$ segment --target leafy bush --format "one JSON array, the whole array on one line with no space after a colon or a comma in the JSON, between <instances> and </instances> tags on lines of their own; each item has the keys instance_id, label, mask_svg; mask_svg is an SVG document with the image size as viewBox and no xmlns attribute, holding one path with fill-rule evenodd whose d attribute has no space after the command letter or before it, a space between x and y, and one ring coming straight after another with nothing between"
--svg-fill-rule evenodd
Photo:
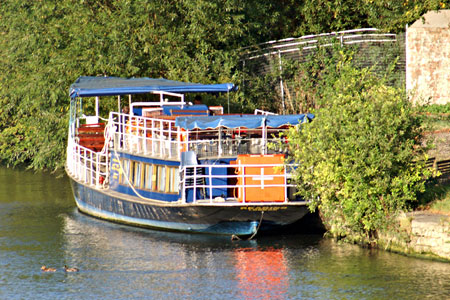
<instances>
[{"instance_id":1,"label":"leafy bush","mask_svg":"<svg viewBox=\"0 0 450 300\"><path fill-rule=\"evenodd\" d=\"M323 93L323 107L316 111L316 118L312 122L290 130L288 136L290 143L292 159L300 165L294 174L301 195L310 200L310 209L314 210L318 208L331 234L339 238L346 238L354 241L372 243L376 240L378 230L388 225L390 218L416 200L416 194L424 189L424 180L430 175L423 162L424 149L421 143L421 133L420 120L413 112L412 106L405 96L404 91L384 85L383 81L373 75L368 69L358 70L347 64L338 64L340 76L331 87Z\"/></svg>"}]
</instances>

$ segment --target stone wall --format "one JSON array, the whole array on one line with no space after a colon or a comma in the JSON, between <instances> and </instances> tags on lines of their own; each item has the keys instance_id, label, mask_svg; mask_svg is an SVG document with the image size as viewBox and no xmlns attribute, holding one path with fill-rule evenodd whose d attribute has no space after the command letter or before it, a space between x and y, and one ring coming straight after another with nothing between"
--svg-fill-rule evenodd
<instances>
[{"instance_id":1,"label":"stone wall","mask_svg":"<svg viewBox=\"0 0 450 300\"><path fill-rule=\"evenodd\" d=\"M407 29L406 38L406 86L407 90L413 93L413 101L430 101L430 103L443 104L450 102L450 10L442 10L438 12L429 12L424 15L424 19L420 19Z\"/></svg>"},{"instance_id":2,"label":"stone wall","mask_svg":"<svg viewBox=\"0 0 450 300\"><path fill-rule=\"evenodd\" d=\"M380 235L380 244L387 250L411 255L443 259L450 262L450 216L436 213L432 213L424 211L417 211L405 214L398 219L399 223L399 227L397 232L386 232Z\"/></svg>"},{"instance_id":3,"label":"stone wall","mask_svg":"<svg viewBox=\"0 0 450 300\"><path fill-rule=\"evenodd\" d=\"M432 253L438 256L446 259L450 259L450 225L449 218L444 216L434 214L418 213L411 213L411 239L409 245L415 252L422 253Z\"/></svg>"}]
</instances>

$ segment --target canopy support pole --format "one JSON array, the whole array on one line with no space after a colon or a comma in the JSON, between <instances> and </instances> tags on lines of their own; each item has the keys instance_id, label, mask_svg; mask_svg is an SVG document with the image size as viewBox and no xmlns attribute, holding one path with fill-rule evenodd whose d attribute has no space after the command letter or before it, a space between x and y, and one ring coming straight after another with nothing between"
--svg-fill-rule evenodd
<instances>
[{"instance_id":1,"label":"canopy support pole","mask_svg":"<svg viewBox=\"0 0 450 300\"><path fill-rule=\"evenodd\" d=\"M99 117L99 99L98 95L95 99L95 116L98 117Z\"/></svg>"},{"instance_id":2,"label":"canopy support pole","mask_svg":"<svg viewBox=\"0 0 450 300\"><path fill-rule=\"evenodd\" d=\"M266 117L263 118L262 127L262 141L263 139L262 148L262 153L263 155L267 154L266 148L267 144L267 132L266 121Z\"/></svg>"},{"instance_id":3,"label":"canopy support pole","mask_svg":"<svg viewBox=\"0 0 450 300\"><path fill-rule=\"evenodd\" d=\"M227 91L227 98L228 110L228 114L230 114L230 104L229 91Z\"/></svg>"},{"instance_id":4,"label":"canopy support pole","mask_svg":"<svg viewBox=\"0 0 450 300\"><path fill-rule=\"evenodd\" d=\"M221 157L222 155L222 133L221 126L219 126L218 131L218 156Z\"/></svg>"},{"instance_id":5,"label":"canopy support pole","mask_svg":"<svg viewBox=\"0 0 450 300\"><path fill-rule=\"evenodd\" d=\"M283 69L282 68L282 62L281 53L282 52L278 51L279 61L280 80L280 88L282 103L282 110L284 115L285 113L285 102L284 87L282 73Z\"/></svg>"},{"instance_id":6,"label":"canopy support pole","mask_svg":"<svg viewBox=\"0 0 450 300\"><path fill-rule=\"evenodd\" d=\"M130 93L129 98L129 105L128 106L130 111L129 112L130 115L134 114L133 113L131 110L131 103L132 105L131 101L132 97Z\"/></svg>"}]
</instances>

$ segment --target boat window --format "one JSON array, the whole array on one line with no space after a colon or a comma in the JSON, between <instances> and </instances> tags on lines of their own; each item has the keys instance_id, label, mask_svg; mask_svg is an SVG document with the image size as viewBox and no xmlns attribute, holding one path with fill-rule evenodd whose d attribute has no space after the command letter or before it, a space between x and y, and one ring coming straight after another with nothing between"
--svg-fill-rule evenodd
<instances>
[{"instance_id":1,"label":"boat window","mask_svg":"<svg viewBox=\"0 0 450 300\"><path fill-rule=\"evenodd\" d=\"M144 182L143 185L144 189L150 190L152 189L153 177L153 165L149 164L145 164L144 176L143 177Z\"/></svg>"},{"instance_id":2,"label":"boat window","mask_svg":"<svg viewBox=\"0 0 450 300\"><path fill-rule=\"evenodd\" d=\"M128 185L128 182L125 178L124 174L128 175L129 182L136 188L167 193L179 193L179 170L177 166L156 165L142 162L125 159L121 159L121 163L123 167L123 172L120 172L119 183L123 185Z\"/></svg>"},{"instance_id":3,"label":"boat window","mask_svg":"<svg viewBox=\"0 0 450 300\"><path fill-rule=\"evenodd\" d=\"M170 170L171 168L167 166L168 167L165 167L166 178L165 187L165 192L170 192L170 181L171 183Z\"/></svg>"},{"instance_id":4,"label":"boat window","mask_svg":"<svg viewBox=\"0 0 450 300\"><path fill-rule=\"evenodd\" d=\"M152 171L152 190L156 190L157 184L157 167L154 165L153 164Z\"/></svg>"},{"instance_id":5,"label":"boat window","mask_svg":"<svg viewBox=\"0 0 450 300\"><path fill-rule=\"evenodd\" d=\"M167 167L167 192L173 192L173 168L171 167Z\"/></svg>"},{"instance_id":6,"label":"boat window","mask_svg":"<svg viewBox=\"0 0 450 300\"><path fill-rule=\"evenodd\" d=\"M175 167L174 170L174 192L178 193L179 191L179 181L180 177L179 175L180 171L178 167Z\"/></svg>"},{"instance_id":7,"label":"boat window","mask_svg":"<svg viewBox=\"0 0 450 300\"><path fill-rule=\"evenodd\" d=\"M158 172L158 176L157 174L158 181L157 191L165 192L166 182L166 170L165 166L159 165L157 166Z\"/></svg>"},{"instance_id":8,"label":"boat window","mask_svg":"<svg viewBox=\"0 0 450 300\"><path fill-rule=\"evenodd\" d=\"M178 193L178 175L179 171L177 167L170 167L168 168L169 172L169 179L170 177L169 184L169 192L174 193Z\"/></svg>"},{"instance_id":9,"label":"boat window","mask_svg":"<svg viewBox=\"0 0 450 300\"><path fill-rule=\"evenodd\" d=\"M134 161L130 161L130 169L128 174L129 178L129 182L134 186L134 182L135 168L135 163Z\"/></svg>"},{"instance_id":10,"label":"boat window","mask_svg":"<svg viewBox=\"0 0 450 300\"><path fill-rule=\"evenodd\" d=\"M133 179L134 179L133 183L135 187L140 188L141 188L141 181L142 176L141 171L141 163L137 161L133 161L134 173Z\"/></svg>"},{"instance_id":11,"label":"boat window","mask_svg":"<svg viewBox=\"0 0 450 300\"><path fill-rule=\"evenodd\" d=\"M126 159L121 159L121 164L123 168L123 170L124 171L120 172L119 180L120 184L126 185L128 184L126 178L125 180L125 176L129 176L130 172L130 160Z\"/></svg>"}]
</instances>

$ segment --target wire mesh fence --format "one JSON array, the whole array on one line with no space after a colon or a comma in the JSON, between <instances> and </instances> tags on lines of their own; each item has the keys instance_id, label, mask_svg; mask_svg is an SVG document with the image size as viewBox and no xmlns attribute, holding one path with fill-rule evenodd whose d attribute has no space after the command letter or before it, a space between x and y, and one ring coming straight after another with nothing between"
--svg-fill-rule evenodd
<instances>
[{"instance_id":1,"label":"wire mesh fence","mask_svg":"<svg viewBox=\"0 0 450 300\"><path fill-rule=\"evenodd\" d=\"M363 68L370 67L374 73L384 76L389 68L393 68L388 77L388 84L399 87L404 87L406 66L405 51L405 34L397 34L382 33L374 28L350 30L316 35L311 35L268 42L240 49L241 55L241 66L245 75L262 77L272 74L282 74L287 62L291 61L302 63L306 63L319 48L327 48L330 56L335 49L344 48L351 48L353 52L353 64L357 67ZM279 98L284 104L286 92L294 89L294 84L290 79L277 76L278 83L274 86ZM244 77L243 89L246 88Z\"/></svg>"}]
</instances>

